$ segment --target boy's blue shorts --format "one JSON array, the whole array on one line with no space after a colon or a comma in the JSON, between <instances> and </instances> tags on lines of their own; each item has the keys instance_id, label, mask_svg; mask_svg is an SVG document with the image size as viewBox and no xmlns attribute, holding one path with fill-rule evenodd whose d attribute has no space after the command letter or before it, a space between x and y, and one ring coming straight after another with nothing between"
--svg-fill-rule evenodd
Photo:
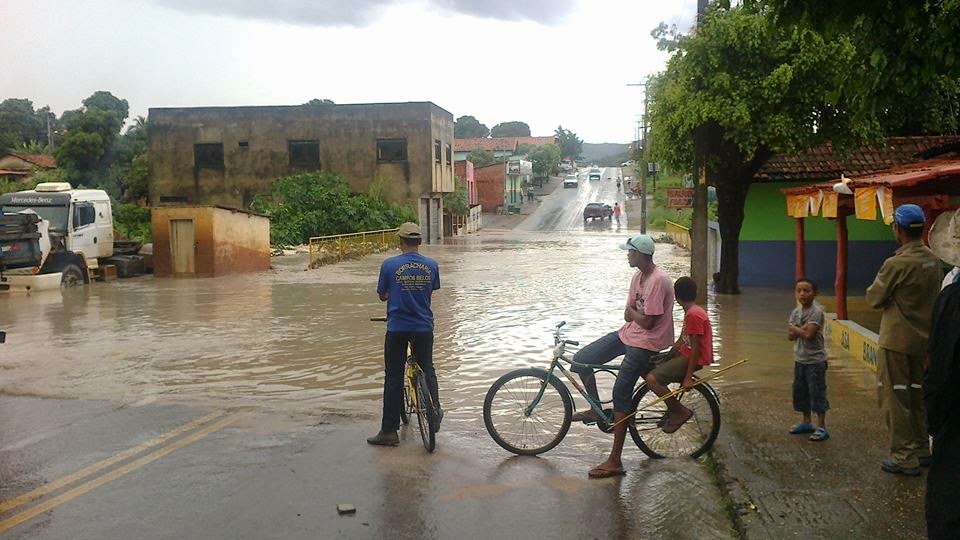
<instances>
[{"instance_id":1,"label":"boy's blue shorts","mask_svg":"<svg viewBox=\"0 0 960 540\"><path fill-rule=\"evenodd\" d=\"M830 409L827 397L826 377L827 361L811 364L803 364L795 362L795 367L793 387L793 405L796 412L809 412L823 413Z\"/></svg>"}]
</instances>

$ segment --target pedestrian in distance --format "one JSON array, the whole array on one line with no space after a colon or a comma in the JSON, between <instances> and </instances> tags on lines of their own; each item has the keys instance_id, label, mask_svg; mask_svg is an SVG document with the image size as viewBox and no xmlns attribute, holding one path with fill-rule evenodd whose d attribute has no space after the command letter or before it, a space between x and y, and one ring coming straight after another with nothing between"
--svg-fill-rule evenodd
<instances>
[{"instance_id":1,"label":"pedestrian in distance","mask_svg":"<svg viewBox=\"0 0 960 540\"><path fill-rule=\"evenodd\" d=\"M627 263L638 270L631 280L624 310L624 323L619 330L610 333L585 346L573 356L574 362L590 365L602 365L622 355L624 359L618 372L613 391L614 441L608 460L589 471L589 478L605 478L625 474L621 459L627 428L626 422L621 422L631 411L634 386L639 378L647 374L649 358L674 342L672 311L674 300L672 281L663 270L654 264L653 257L655 246L649 235L639 235L630 238L619 248L627 251ZM572 370L577 372L590 396L599 402L599 395L593 370L588 367L576 367ZM597 413L590 408L574 414L572 420L588 423L597 421Z\"/></svg>"},{"instance_id":2,"label":"pedestrian in distance","mask_svg":"<svg viewBox=\"0 0 960 540\"><path fill-rule=\"evenodd\" d=\"M619 224L620 222L620 218L622 210L618 202L615 202L615 204L613 210L614 217L617 223Z\"/></svg>"},{"instance_id":3,"label":"pedestrian in distance","mask_svg":"<svg viewBox=\"0 0 960 540\"><path fill-rule=\"evenodd\" d=\"M866 302L873 308L882 310L877 367L879 404L889 432L889 457L882 461L881 469L890 473L917 477L921 474L920 467L930 465L930 453L922 388L923 376L928 349L928 340L934 303L939 292L942 279L941 262L921 241L926 221L922 208L913 204L903 204L895 209L892 231L900 246L891 257L885 260L875 279L866 292Z\"/></svg>"},{"instance_id":4,"label":"pedestrian in distance","mask_svg":"<svg viewBox=\"0 0 960 540\"><path fill-rule=\"evenodd\" d=\"M811 279L801 278L795 283L795 298L798 305L792 310L788 323L788 339L794 342L794 361L793 402L794 410L802 414L802 421L792 426L788 432L792 434L811 434L808 440L822 442L829 438L826 421L826 411L830 408L827 397L826 374L828 365L822 329L824 324L824 311L821 305L815 301L818 290L816 285ZM812 412L817 413L817 428L812 425Z\"/></svg>"},{"instance_id":5,"label":"pedestrian in distance","mask_svg":"<svg viewBox=\"0 0 960 540\"><path fill-rule=\"evenodd\" d=\"M431 305L432 292L440 288L439 266L436 261L419 253L419 249L422 239L419 225L408 222L401 225L398 230L401 254L384 260L381 265L377 289L380 300L387 303L387 326L384 343L384 359L385 373L381 428L378 434L366 440L370 445L397 446L399 442L400 411L403 404L403 382L408 344L412 354L425 374L430 393L435 407L438 424L443 415L439 398L438 384L432 359L434 335L434 321Z\"/></svg>"},{"instance_id":6,"label":"pedestrian in distance","mask_svg":"<svg viewBox=\"0 0 960 540\"><path fill-rule=\"evenodd\" d=\"M930 469L927 476L926 509L927 532L930 540L955 539L960 531L960 277L955 276L941 291L935 302L929 340L929 366L924 377L923 390L927 414L928 429L933 441ZM929 240L931 251L945 263L960 267L960 210L943 214L934 222L929 234Z\"/></svg>"},{"instance_id":7,"label":"pedestrian in distance","mask_svg":"<svg viewBox=\"0 0 960 540\"><path fill-rule=\"evenodd\" d=\"M681 334L670 350L657 356L665 358L645 376L645 381L650 388L659 398L669 393L668 384L679 383L684 390L690 390L694 384L693 376L695 372L713 363L712 329L708 315L702 307L696 304L697 284L689 277L685 276L677 279L674 285L674 293L676 301L685 311ZM693 411L681 404L674 396L663 401L667 408L667 414L657 423L665 433L674 433L693 416Z\"/></svg>"}]
</instances>

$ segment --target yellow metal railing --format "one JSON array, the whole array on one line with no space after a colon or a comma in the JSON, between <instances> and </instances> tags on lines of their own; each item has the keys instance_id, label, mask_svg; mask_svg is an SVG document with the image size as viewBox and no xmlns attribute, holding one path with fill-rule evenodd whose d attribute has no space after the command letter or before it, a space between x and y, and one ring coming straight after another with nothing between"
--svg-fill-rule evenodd
<instances>
[{"instance_id":1,"label":"yellow metal railing","mask_svg":"<svg viewBox=\"0 0 960 540\"><path fill-rule=\"evenodd\" d=\"M689 228L674 222L667 220L665 225L666 233L673 240L674 244L678 245L687 249L690 249L691 243Z\"/></svg>"},{"instance_id":2,"label":"yellow metal railing","mask_svg":"<svg viewBox=\"0 0 960 540\"><path fill-rule=\"evenodd\" d=\"M358 258L373 253L381 253L397 246L399 242L397 234L398 228L347 234L313 237L309 238L309 268L313 268L342 261L348 259Z\"/></svg>"}]
</instances>

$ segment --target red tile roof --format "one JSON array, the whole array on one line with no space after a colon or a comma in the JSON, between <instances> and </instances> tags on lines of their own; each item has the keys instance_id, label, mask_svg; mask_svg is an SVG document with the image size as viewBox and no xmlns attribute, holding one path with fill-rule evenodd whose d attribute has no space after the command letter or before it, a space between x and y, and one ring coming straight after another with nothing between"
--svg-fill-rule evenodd
<instances>
[{"instance_id":1,"label":"red tile roof","mask_svg":"<svg viewBox=\"0 0 960 540\"><path fill-rule=\"evenodd\" d=\"M518 144L522 144L538 146L555 142L555 136L548 136L544 137L508 137L486 138L454 139L454 151L460 152L477 150L500 151L514 151Z\"/></svg>"},{"instance_id":2,"label":"red tile roof","mask_svg":"<svg viewBox=\"0 0 960 540\"><path fill-rule=\"evenodd\" d=\"M55 156L43 154L31 154L15 152L8 152L2 155L11 155L21 159L22 160L37 166L50 169L56 168Z\"/></svg>"},{"instance_id":3,"label":"red tile roof","mask_svg":"<svg viewBox=\"0 0 960 540\"><path fill-rule=\"evenodd\" d=\"M960 136L955 135L947 136L928 136L892 137L887 139L880 145L857 148L845 155L836 150L829 144L811 148L793 156L784 154L771 157L753 178L758 181L818 181L839 179L841 174L848 177L865 175L924 160L960 147Z\"/></svg>"},{"instance_id":4,"label":"red tile roof","mask_svg":"<svg viewBox=\"0 0 960 540\"><path fill-rule=\"evenodd\" d=\"M960 157L955 156L928 160L898 167L867 175L852 177L847 186L853 189L860 187L879 186L889 187L895 190L913 187L943 178L954 177L960 178ZM832 190L836 181L830 181L780 190L787 195L797 195L807 193L814 193L820 190ZM960 183L950 182L954 194L960 194ZM945 186L937 186L938 192Z\"/></svg>"}]
</instances>

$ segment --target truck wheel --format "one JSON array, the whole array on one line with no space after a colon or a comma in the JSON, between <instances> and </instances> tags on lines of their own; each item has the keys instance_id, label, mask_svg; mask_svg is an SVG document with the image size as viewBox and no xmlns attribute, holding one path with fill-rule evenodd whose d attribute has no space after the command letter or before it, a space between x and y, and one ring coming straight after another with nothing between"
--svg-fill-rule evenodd
<instances>
[{"instance_id":1,"label":"truck wheel","mask_svg":"<svg viewBox=\"0 0 960 540\"><path fill-rule=\"evenodd\" d=\"M80 267L74 264L68 264L63 268L62 272L61 287L73 287L85 284L84 275Z\"/></svg>"}]
</instances>

